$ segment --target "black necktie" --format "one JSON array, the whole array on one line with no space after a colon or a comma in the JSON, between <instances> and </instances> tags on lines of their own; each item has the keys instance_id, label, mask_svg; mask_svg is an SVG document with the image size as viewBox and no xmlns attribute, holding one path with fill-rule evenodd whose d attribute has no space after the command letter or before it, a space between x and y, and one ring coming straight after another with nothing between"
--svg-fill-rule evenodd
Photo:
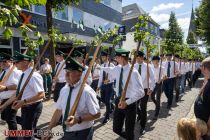
<instances>
[{"instance_id":1,"label":"black necktie","mask_svg":"<svg viewBox=\"0 0 210 140\"><path fill-rule=\"evenodd\" d=\"M139 64L139 68L138 71L141 76L141 64Z\"/></svg>"},{"instance_id":2,"label":"black necktie","mask_svg":"<svg viewBox=\"0 0 210 140\"><path fill-rule=\"evenodd\" d=\"M167 77L170 77L170 66L171 68L170 62L168 62L167 75Z\"/></svg>"},{"instance_id":3,"label":"black necktie","mask_svg":"<svg viewBox=\"0 0 210 140\"><path fill-rule=\"evenodd\" d=\"M106 76L106 74L104 70L103 72L103 82L105 80ZM104 67L106 67L106 64L104 64Z\"/></svg>"},{"instance_id":4,"label":"black necktie","mask_svg":"<svg viewBox=\"0 0 210 140\"><path fill-rule=\"evenodd\" d=\"M2 81L6 73L5 69L2 73L1 78L0 76L0 81Z\"/></svg>"},{"instance_id":5,"label":"black necktie","mask_svg":"<svg viewBox=\"0 0 210 140\"><path fill-rule=\"evenodd\" d=\"M20 80L18 84L18 85L16 93L16 97L17 97L20 91L21 84L24 76L24 73L22 73Z\"/></svg>"},{"instance_id":6,"label":"black necktie","mask_svg":"<svg viewBox=\"0 0 210 140\"><path fill-rule=\"evenodd\" d=\"M60 64L59 62L56 67L55 74L56 75Z\"/></svg>"},{"instance_id":7,"label":"black necktie","mask_svg":"<svg viewBox=\"0 0 210 140\"><path fill-rule=\"evenodd\" d=\"M70 108L70 104L72 92L74 88L73 86L70 86L70 89L67 101L65 112L63 119L63 131L67 130L66 129L65 121L67 120Z\"/></svg>"},{"instance_id":8,"label":"black necktie","mask_svg":"<svg viewBox=\"0 0 210 140\"><path fill-rule=\"evenodd\" d=\"M123 66L121 69L119 83L119 96L123 95L122 94L123 86L122 88L123 84Z\"/></svg>"},{"instance_id":9,"label":"black necktie","mask_svg":"<svg viewBox=\"0 0 210 140\"><path fill-rule=\"evenodd\" d=\"M95 73L94 72L94 67L96 66L93 65L91 70L91 74Z\"/></svg>"}]
</instances>

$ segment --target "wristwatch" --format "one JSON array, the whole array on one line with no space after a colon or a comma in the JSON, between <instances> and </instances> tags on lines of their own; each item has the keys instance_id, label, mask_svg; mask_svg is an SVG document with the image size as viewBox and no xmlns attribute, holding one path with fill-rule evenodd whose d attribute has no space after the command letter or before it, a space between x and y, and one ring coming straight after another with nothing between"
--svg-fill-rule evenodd
<instances>
[{"instance_id":1,"label":"wristwatch","mask_svg":"<svg viewBox=\"0 0 210 140\"><path fill-rule=\"evenodd\" d=\"M82 118L80 116L78 119L78 124L81 124L82 122Z\"/></svg>"}]
</instances>

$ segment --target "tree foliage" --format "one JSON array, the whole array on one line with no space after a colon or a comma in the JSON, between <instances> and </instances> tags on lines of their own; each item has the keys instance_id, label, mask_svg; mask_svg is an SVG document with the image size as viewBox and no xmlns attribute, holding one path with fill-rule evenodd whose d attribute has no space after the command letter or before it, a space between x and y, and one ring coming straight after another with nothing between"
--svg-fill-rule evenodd
<instances>
[{"instance_id":1,"label":"tree foliage","mask_svg":"<svg viewBox=\"0 0 210 140\"><path fill-rule=\"evenodd\" d=\"M210 12L208 12L210 8L210 1L208 0L202 0L200 5L196 10L196 17L195 21L197 30L196 32L198 36L200 36L201 39L205 41L209 46L210 44L210 25L209 27L210 23Z\"/></svg>"},{"instance_id":2,"label":"tree foliage","mask_svg":"<svg viewBox=\"0 0 210 140\"><path fill-rule=\"evenodd\" d=\"M172 53L176 53L176 51L179 51L179 46L183 44L183 33L181 27L179 26L174 12L171 12L169 22L169 28L166 32L166 38L165 42L166 46L165 50L168 52Z\"/></svg>"},{"instance_id":3,"label":"tree foliage","mask_svg":"<svg viewBox=\"0 0 210 140\"><path fill-rule=\"evenodd\" d=\"M156 45L151 43L152 38L150 37L145 41L145 45L148 51L148 57L152 56L152 53L153 55L155 48L158 46Z\"/></svg>"},{"instance_id":4,"label":"tree foliage","mask_svg":"<svg viewBox=\"0 0 210 140\"><path fill-rule=\"evenodd\" d=\"M38 4L38 5L47 3L46 2L46 0L3 0L0 2L4 3L4 6L0 6L0 28L1 26L4 30L2 34L6 39L10 39L13 35L13 31L9 28L14 26L18 28L21 33L22 37L25 42L25 46L28 47L28 53L31 54L35 55L34 47L35 48L44 44L44 40L42 36L38 31L34 31L34 29L37 27L33 25L20 22L19 19L21 11L21 7L29 7L33 4ZM28 35L30 33L34 34L35 40L30 39Z\"/></svg>"},{"instance_id":5,"label":"tree foliage","mask_svg":"<svg viewBox=\"0 0 210 140\"><path fill-rule=\"evenodd\" d=\"M187 38L187 44L197 44L197 41L195 33L194 34L191 30L191 32L189 32L189 34Z\"/></svg>"}]
</instances>

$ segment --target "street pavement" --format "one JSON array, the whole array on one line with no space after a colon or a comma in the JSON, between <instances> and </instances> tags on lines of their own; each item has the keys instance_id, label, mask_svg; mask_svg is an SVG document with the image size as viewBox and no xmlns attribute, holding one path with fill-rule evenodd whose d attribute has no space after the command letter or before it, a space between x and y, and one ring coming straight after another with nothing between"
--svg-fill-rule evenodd
<instances>
[{"instance_id":1,"label":"street pavement","mask_svg":"<svg viewBox=\"0 0 210 140\"><path fill-rule=\"evenodd\" d=\"M176 136L176 125L178 120L183 117L187 117L191 118L194 116L193 113L193 104L199 92L199 87L200 89L201 85L203 79L198 79L200 80L196 83L195 87L190 90L188 89L185 94L181 97L179 102L175 104L175 100L170 111L166 108L167 104L167 100L164 93L162 94L161 103L161 107L160 114L158 120L153 120L154 112L154 107L155 109L154 103L150 100L148 103L148 122L146 127L146 131L148 131L142 136L141 137L139 133L140 129L140 126L138 122L136 122L135 131L135 139L138 140L138 139L145 140L172 140L177 139ZM103 125L102 123L105 111L105 107L102 107L101 112L102 113L101 118L95 121L95 125L94 126L95 130L94 135L94 140L124 140L112 131L112 118L107 124ZM44 101L44 106L43 111L40 118L39 117L38 127L42 129L45 129L50 121L54 111L54 104L52 100L49 101L45 102ZM58 126L53 129L54 135L53 140L56 140L61 138L63 134L62 127ZM0 124L0 140L6 139L5 138L3 131L7 130L7 125ZM18 115L20 115L20 111L19 110ZM20 125L18 128L21 129Z\"/></svg>"}]
</instances>

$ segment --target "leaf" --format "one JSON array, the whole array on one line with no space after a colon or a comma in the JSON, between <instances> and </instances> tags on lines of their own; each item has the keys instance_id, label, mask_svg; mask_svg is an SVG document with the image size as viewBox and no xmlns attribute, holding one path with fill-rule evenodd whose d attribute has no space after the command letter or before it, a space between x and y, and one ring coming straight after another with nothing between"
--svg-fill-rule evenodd
<instances>
[{"instance_id":1,"label":"leaf","mask_svg":"<svg viewBox=\"0 0 210 140\"><path fill-rule=\"evenodd\" d=\"M6 28L2 34L3 34L6 39L10 39L13 34L12 30L10 28Z\"/></svg>"},{"instance_id":2,"label":"leaf","mask_svg":"<svg viewBox=\"0 0 210 140\"><path fill-rule=\"evenodd\" d=\"M30 24L25 25L28 26L30 28L36 29L37 27L37 26Z\"/></svg>"}]
</instances>

